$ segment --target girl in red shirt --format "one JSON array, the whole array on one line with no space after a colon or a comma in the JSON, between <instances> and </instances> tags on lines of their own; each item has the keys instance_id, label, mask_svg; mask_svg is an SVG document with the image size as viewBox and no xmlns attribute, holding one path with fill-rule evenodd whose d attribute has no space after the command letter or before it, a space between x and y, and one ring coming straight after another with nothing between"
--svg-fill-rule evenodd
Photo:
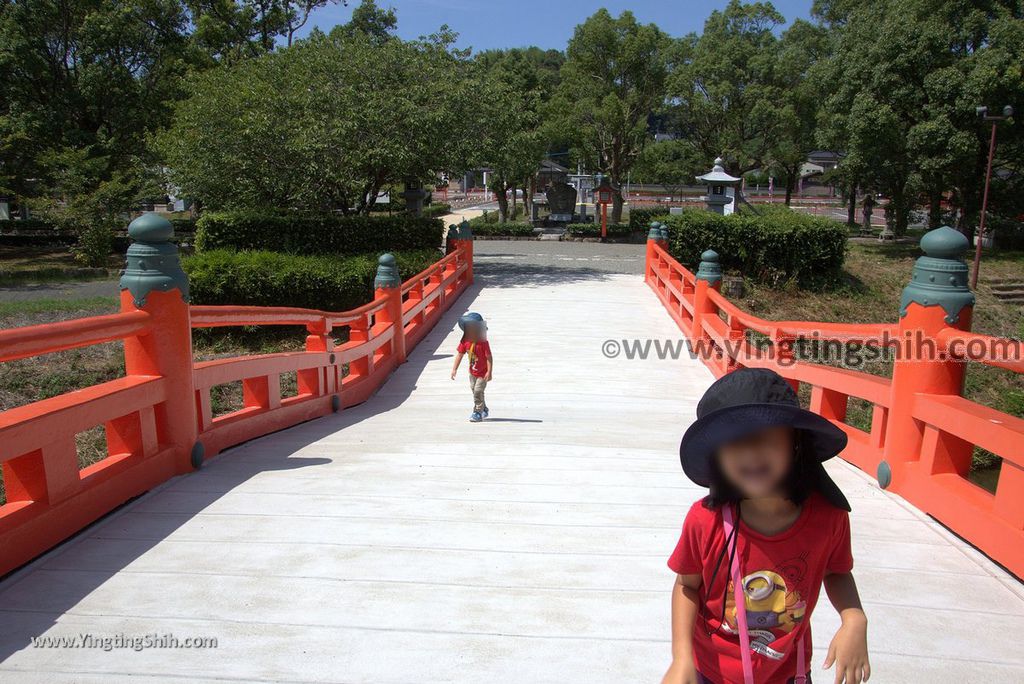
<instances>
[{"instance_id":1,"label":"girl in red shirt","mask_svg":"<svg viewBox=\"0 0 1024 684\"><path fill-rule=\"evenodd\" d=\"M867 624L853 577L848 502L821 464L845 448L846 434L828 420L801 408L794 390L779 374L766 369L741 369L721 377L707 391L697 406L697 421L686 431L679 448L684 473L698 485L709 487L709 495L692 506L685 519L682 534L667 564L678 575L672 594L672 662L662 684L810 684L808 659L812 651L810 619L822 585L843 623L830 644L824 667L836 666L834 683L859 684L870 676L866 637Z\"/></svg>"}]
</instances>

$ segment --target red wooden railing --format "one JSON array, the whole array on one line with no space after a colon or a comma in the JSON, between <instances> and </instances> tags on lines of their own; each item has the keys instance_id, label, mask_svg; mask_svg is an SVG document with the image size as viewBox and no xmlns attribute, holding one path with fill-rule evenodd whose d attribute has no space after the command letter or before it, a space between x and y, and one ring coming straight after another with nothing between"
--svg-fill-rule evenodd
<instances>
[{"instance_id":1,"label":"red wooden railing","mask_svg":"<svg viewBox=\"0 0 1024 684\"><path fill-rule=\"evenodd\" d=\"M645 278L687 338L695 352L717 377L739 367L768 367L778 372L796 387L810 386L810 409L827 418L847 433L850 442L841 457L865 471L877 475L880 483L932 516L1020 577L1024 577L1024 420L963 398L964 365L976 363L1024 373L1024 346L1021 342L970 333L971 305L964 308L953 324L942 307L910 301L898 324L845 324L767 320L742 311L719 292L720 282L690 272L668 253L666 241L661 237L648 240ZM902 340L931 340L937 353L927 357L907 352L895 359L891 378L794 358L793 343L800 338L831 342L860 342L892 347ZM1003 458L995 494L968 480L975 445ZM870 426L863 430L846 423L849 398L864 399L872 408Z\"/></svg>"},{"instance_id":2,"label":"red wooden railing","mask_svg":"<svg viewBox=\"0 0 1024 684\"><path fill-rule=\"evenodd\" d=\"M0 362L119 340L124 341L126 377L0 412L0 458L8 502L0 507L0 575L20 566L127 500L176 475L187 472L225 448L366 401L472 282L472 239L450 239L448 255L401 284L377 287L373 301L351 311L333 312L283 307L187 306L179 289L149 292L140 307L128 290L122 292L122 313L0 331ZM255 325L304 325L308 332L305 351L193 362L191 329ZM79 470L75 435L100 425L106 427L107 457ZM245 406L226 415L212 416L210 392L214 386L241 381ZM281 375L294 372L297 376L297 395L281 397ZM349 340L335 350L332 333L347 326Z\"/></svg>"}]
</instances>

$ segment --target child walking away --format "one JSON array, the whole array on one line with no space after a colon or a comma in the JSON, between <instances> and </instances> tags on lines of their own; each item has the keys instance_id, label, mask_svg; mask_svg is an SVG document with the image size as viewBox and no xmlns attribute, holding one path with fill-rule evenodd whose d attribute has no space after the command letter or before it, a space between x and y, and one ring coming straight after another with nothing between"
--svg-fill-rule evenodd
<instances>
[{"instance_id":1,"label":"child walking away","mask_svg":"<svg viewBox=\"0 0 1024 684\"><path fill-rule=\"evenodd\" d=\"M835 666L834 683L858 684L868 679L867 624L853 576L847 500L821 464L846 447L846 434L827 420L800 407L796 393L782 377L767 369L740 369L724 376L711 386L697 405L697 419L681 439L680 456L684 473L697 484L709 488L709 494L689 509L678 544L667 564L678 576L672 594L672 662L662 684L809 684L808 661L813 648L809 622L822 586L842 621L830 645L823 667Z\"/></svg>"},{"instance_id":2,"label":"child walking away","mask_svg":"<svg viewBox=\"0 0 1024 684\"><path fill-rule=\"evenodd\" d=\"M489 412L485 399L485 387L492 377L493 360L489 344L486 338L486 324L480 313L468 312L459 319L458 324L464 335L458 347L451 375L453 381L463 357L469 355L469 365L470 383L474 404L473 412L470 417L470 422L479 422L488 416Z\"/></svg>"}]
</instances>

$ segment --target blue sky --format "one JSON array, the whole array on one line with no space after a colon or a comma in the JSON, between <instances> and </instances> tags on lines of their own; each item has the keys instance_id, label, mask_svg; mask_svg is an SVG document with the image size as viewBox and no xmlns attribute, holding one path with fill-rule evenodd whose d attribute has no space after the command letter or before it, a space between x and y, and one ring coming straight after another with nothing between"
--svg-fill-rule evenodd
<instances>
[{"instance_id":1,"label":"blue sky","mask_svg":"<svg viewBox=\"0 0 1024 684\"><path fill-rule=\"evenodd\" d=\"M677 36L702 29L704 21L711 12L728 4L728 0L710 0L699 2L691 0L485 0L377 0L380 6L393 8L397 11L399 35L407 39L434 32L440 25L447 24L460 34L459 47L471 47L475 50L533 45L548 48L564 49L576 25L603 6L615 15L628 8L644 23L654 22L670 35ZM326 30L337 24L347 22L353 7L359 4L359 0L349 0L349 8L335 3L315 12L304 32L317 25ZM772 4L788 20L808 16L812 0L778 0Z\"/></svg>"}]
</instances>

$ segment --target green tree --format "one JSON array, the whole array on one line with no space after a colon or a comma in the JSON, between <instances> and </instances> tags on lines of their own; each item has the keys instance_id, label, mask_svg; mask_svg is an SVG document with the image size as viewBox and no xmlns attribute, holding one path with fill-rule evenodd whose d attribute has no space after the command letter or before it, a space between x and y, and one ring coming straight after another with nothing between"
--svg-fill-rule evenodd
<instances>
[{"instance_id":1,"label":"green tree","mask_svg":"<svg viewBox=\"0 0 1024 684\"><path fill-rule=\"evenodd\" d=\"M478 125L477 130L478 152L481 163L491 169L488 183L498 202L500 222L505 222L514 214L516 189L523 188L526 212L531 212L532 183L544 153L544 142L540 131L537 101L539 96L536 91L520 92L493 76L486 75L476 90L478 99L474 113ZM510 215L508 196L510 190L513 198L513 210Z\"/></svg>"},{"instance_id":2,"label":"green tree","mask_svg":"<svg viewBox=\"0 0 1024 684\"><path fill-rule=\"evenodd\" d=\"M774 70L780 93L780 97L774 129L766 154L766 166L785 183L785 205L789 205L808 155L816 146L817 119L823 84L817 73L819 65L827 56L827 43L823 29L798 19L782 35L778 48Z\"/></svg>"},{"instance_id":3,"label":"green tree","mask_svg":"<svg viewBox=\"0 0 1024 684\"><path fill-rule=\"evenodd\" d=\"M706 171L706 162L697 155L694 146L685 140L667 140L647 145L641 153L632 172L634 182L660 184L670 195L672 200L683 187L695 184L695 176Z\"/></svg>"},{"instance_id":4,"label":"green tree","mask_svg":"<svg viewBox=\"0 0 1024 684\"><path fill-rule=\"evenodd\" d=\"M174 124L160 139L173 179L186 194L213 208L277 207L368 212L381 189L410 178L427 181L444 168L462 168L470 139L457 103L470 99L464 63L450 48L451 36L445 33L425 40L407 42L396 38L380 42L365 34L339 30L330 36L319 33L276 52L204 73L191 83L191 96L177 107Z\"/></svg>"},{"instance_id":5,"label":"green tree","mask_svg":"<svg viewBox=\"0 0 1024 684\"><path fill-rule=\"evenodd\" d=\"M987 129L975 118L975 105L1021 102L1024 89L1021 66L1024 61L1024 27L1020 2L1005 0L965 3L958 0L900 0L892 3L879 0L820 3L815 9L837 35L825 79L838 87L827 99L821 136L846 150L843 166L866 187L885 193L894 211L896 233L905 232L910 210L920 196L927 201L931 226L940 223L942 197L948 195L959 214L959 228L970 233L978 210L988 144ZM996 186L1018 183L1023 170L1020 163L1021 137L1018 127L1007 127Z\"/></svg>"},{"instance_id":6,"label":"green tree","mask_svg":"<svg viewBox=\"0 0 1024 684\"><path fill-rule=\"evenodd\" d=\"M544 113L557 89L564 57L561 52L530 47L505 50L487 50L476 55L475 60L481 84L478 97L473 100L482 105L477 118L481 131L477 137L481 141L479 163L492 169L488 184L496 194L501 222L514 214L518 187L523 190L524 207L527 215L531 214L537 171L546 151L552 143L552 127L545 124ZM508 210L507 194L511 190L512 212Z\"/></svg>"},{"instance_id":7,"label":"green tree","mask_svg":"<svg viewBox=\"0 0 1024 684\"><path fill-rule=\"evenodd\" d=\"M394 10L390 8L386 10L380 8L374 0L363 0L353 11L349 23L337 30L343 35L362 35L377 43L383 42L391 38L397 26L397 16Z\"/></svg>"},{"instance_id":8,"label":"green tree","mask_svg":"<svg viewBox=\"0 0 1024 684\"><path fill-rule=\"evenodd\" d=\"M669 90L675 104L670 110L669 120L684 139L694 146L706 165L720 155L726 160L727 169L736 176L767 165L773 145L779 136L780 122L787 117L780 104L784 102L785 87L781 83L779 63L780 42L773 31L785 21L769 2L745 3L732 0L725 9L713 12L705 23L703 34L686 36L677 43L675 60L677 65L672 74Z\"/></svg>"},{"instance_id":9,"label":"green tree","mask_svg":"<svg viewBox=\"0 0 1024 684\"><path fill-rule=\"evenodd\" d=\"M575 137L580 156L609 176L613 185L619 189L648 139L648 118L653 110L663 105L666 93L668 37L653 24L639 24L631 12L625 10L617 19L601 9L576 28L567 48L557 106L565 115L565 126ZM621 222L623 203L621 191L615 191L613 198L612 222Z\"/></svg>"},{"instance_id":10,"label":"green tree","mask_svg":"<svg viewBox=\"0 0 1024 684\"><path fill-rule=\"evenodd\" d=\"M7 188L41 209L76 225L119 222L136 201L159 191L153 183L158 160L151 153L147 137L169 121L172 102L179 96L182 78L188 68L187 17L180 3L173 0L114 2L102 0L6 0L0 3L0 80L7 85L0 97L0 173Z\"/></svg>"}]
</instances>

